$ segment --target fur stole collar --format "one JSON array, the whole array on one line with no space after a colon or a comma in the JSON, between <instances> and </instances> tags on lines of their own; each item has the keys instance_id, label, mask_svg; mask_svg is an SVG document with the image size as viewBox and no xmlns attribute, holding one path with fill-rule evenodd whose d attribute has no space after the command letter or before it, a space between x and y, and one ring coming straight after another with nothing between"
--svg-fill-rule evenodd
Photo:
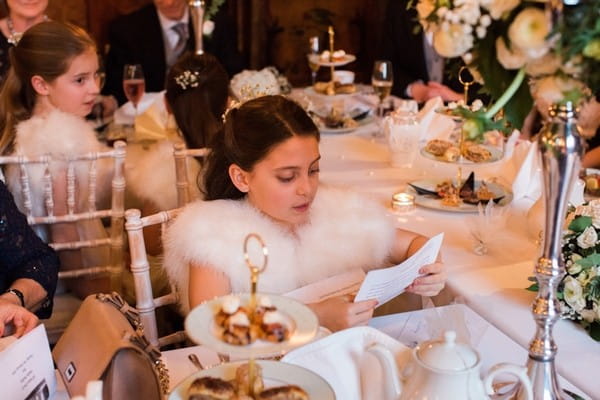
<instances>
[{"instance_id":1,"label":"fur stole collar","mask_svg":"<svg viewBox=\"0 0 600 400\"><path fill-rule=\"evenodd\" d=\"M43 116L34 116L27 120L20 123L16 128L15 153L30 156L49 154L56 158L64 158L89 152L106 150L107 148L98 141L94 131L84 119L58 110L53 110Z\"/></svg>"},{"instance_id":2,"label":"fur stole collar","mask_svg":"<svg viewBox=\"0 0 600 400\"><path fill-rule=\"evenodd\" d=\"M160 211L172 209L177 207L177 194L175 164L173 153L173 143L169 140L163 140L149 145L139 144L128 145L125 167L125 175L128 187L128 192L137 200L144 202L151 201ZM196 183L200 168L199 162L191 157L186 157L188 178L188 189L191 201L200 198L200 192Z\"/></svg>"},{"instance_id":3,"label":"fur stole collar","mask_svg":"<svg viewBox=\"0 0 600 400\"><path fill-rule=\"evenodd\" d=\"M183 311L188 312L188 266L191 261L215 268L229 276L233 292L249 291L249 271L244 261L243 246L245 236L254 231L264 239L269 251L268 269L260 276L259 291L281 294L353 268L371 269L381 267L389 255L395 238L393 220L387 216L385 208L371 199L353 192L321 186L310 210L310 222L298 229L294 234L257 210L246 201L220 200L208 202L199 201L188 205L168 229L165 235L165 267L170 279L180 290Z\"/></svg>"},{"instance_id":4,"label":"fur stole collar","mask_svg":"<svg viewBox=\"0 0 600 400\"><path fill-rule=\"evenodd\" d=\"M64 171L66 164L62 161L70 157L90 152L105 151L109 149L97 140L95 132L84 119L58 110L53 110L43 116L34 116L29 119L18 124L16 130L14 154L32 157L41 156L47 154L51 155L55 161L50 164L50 171L53 177L58 176L60 171ZM43 165L30 165L28 169L34 215L45 215L43 200L44 187L43 179L45 171ZM112 177L112 160L98 160L97 167L97 198L103 207L110 197L110 181ZM78 190L77 195L79 205L87 200L88 164L79 162L74 164ZM18 168L10 167L7 171L7 183L19 207L23 204L20 179ZM60 190L55 186L63 184L62 190L66 190L66 178L65 182L54 180L55 190Z\"/></svg>"}]
</instances>

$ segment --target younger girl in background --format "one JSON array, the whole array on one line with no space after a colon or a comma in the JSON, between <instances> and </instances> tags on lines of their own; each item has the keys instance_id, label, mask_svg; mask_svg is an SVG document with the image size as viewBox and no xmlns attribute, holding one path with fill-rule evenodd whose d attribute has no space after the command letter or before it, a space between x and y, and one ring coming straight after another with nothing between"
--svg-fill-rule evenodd
<instances>
[{"instance_id":1,"label":"younger girl in background","mask_svg":"<svg viewBox=\"0 0 600 400\"><path fill-rule=\"evenodd\" d=\"M283 294L295 289L356 268L367 270L401 262L420 248L428 239L412 232L396 229L382 206L365 197L349 191L319 186L319 131L305 111L294 102L281 96L263 96L228 111L222 135L218 135L208 159L204 179L205 199L188 205L168 229L165 238L165 269L180 291L184 312L206 300L232 292L249 292L249 272L243 257L243 243L247 234L255 232L263 238L269 250L269 262L259 281L259 291ZM353 303L351 296L338 296L309 306L315 311L322 325L334 330L368 323L376 304L374 300ZM441 262L421 267L421 276L413 282L407 291L426 296L435 295L444 287L445 276Z\"/></svg>"},{"instance_id":2,"label":"younger girl in background","mask_svg":"<svg viewBox=\"0 0 600 400\"><path fill-rule=\"evenodd\" d=\"M199 55L188 51L171 68L168 73L164 100L166 111L174 120L176 126L163 128L166 132L156 132L157 136L166 138L153 143L142 143L129 146L126 167L126 174L129 192L133 195L132 200L139 202L135 206L142 209L143 215L177 207L176 179L173 152L173 143L180 142L187 148L193 149L206 148L222 126L221 118L227 106L229 81L226 71L215 57L207 53ZM201 196L196 182L201 170L201 161L187 157L187 164L190 198L195 199ZM165 124L169 125L170 116ZM153 109L152 113L159 112Z\"/></svg>"},{"instance_id":3,"label":"younger girl in background","mask_svg":"<svg viewBox=\"0 0 600 400\"><path fill-rule=\"evenodd\" d=\"M99 92L98 59L94 42L82 28L47 20L28 29L10 54L11 67L0 94L0 154L7 155L11 154L36 157L48 154L55 160L50 166L53 182L54 215L67 214L66 193L66 163L62 161L68 157L86 153L108 150L96 138L95 133L83 118L89 114ZM106 235L99 219L74 223L51 224L48 232L41 232L47 241L62 242L83 239L96 239ZM109 249L94 250L84 249L80 251L63 251L60 255L63 268L98 265L106 262ZM44 169L41 165L29 167L29 174L34 215L45 215L43 178ZM99 160L97 164L97 184L98 202L107 203L110 193L111 161ZM76 212L82 211L87 201L88 167L78 163L75 169L77 183ZM82 297L91 292L108 290L108 278L78 279L69 286ZM19 206L23 205L18 168L6 168L7 183Z\"/></svg>"}]
</instances>

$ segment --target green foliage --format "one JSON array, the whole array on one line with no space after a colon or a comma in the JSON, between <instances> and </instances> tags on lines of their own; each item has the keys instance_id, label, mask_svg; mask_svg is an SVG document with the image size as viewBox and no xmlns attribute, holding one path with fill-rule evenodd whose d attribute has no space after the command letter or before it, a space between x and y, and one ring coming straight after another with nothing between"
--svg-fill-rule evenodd
<instances>
[{"instance_id":1,"label":"green foliage","mask_svg":"<svg viewBox=\"0 0 600 400\"><path fill-rule=\"evenodd\" d=\"M569 224L568 229L575 232L582 232L588 227L592 225L592 218L588 216L577 216L577 217L573 219L573 221Z\"/></svg>"},{"instance_id":2,"label":"green foliage","mask_svg":"<svg viewBox=\"0 0 600 400\"><path fill-rule=\"evenodd\" d=\"M576 264L580 265L585 269L587 269L593 266L595 266L600 265L600 254L596 253L593 253L589 255L576 261Z\"/></svg>"},{"instance_id":3,"label":"green foliage","mask_svg":"<svg viewBox=\"0 0 600 400\"><path fill-rule=\"evenodd\" d=\"M204 19L207 20L212 20L212 19L217 13L220 7L224 4L226 0L212 0L212 1L205 13Z\"/></svg>"}]
</instances>

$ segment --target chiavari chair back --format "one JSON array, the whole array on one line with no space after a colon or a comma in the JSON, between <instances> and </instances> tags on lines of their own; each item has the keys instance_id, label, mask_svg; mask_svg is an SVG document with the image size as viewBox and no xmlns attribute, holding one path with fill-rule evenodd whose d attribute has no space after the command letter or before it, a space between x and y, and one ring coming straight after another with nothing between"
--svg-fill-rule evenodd
<instances>
[{"instance_id":1,"label":"chiavari chair back","mask_svg":"<svg viewBox=\"0 0 600 400\"><path fill-rule=\"evenodd\" d=\"M136 304L147 338L155 346L162 347L166 345L184 341L186 337L182 330L159 338L156 314L156 308L163 306L179 304L179 296L175 286L171 285L170 293L154 298L150 274L150 267L143 232L144 228L161 224L161 236L167 226L179 213L182 209L178 209L163 211L141 218L141 211L137 209L130 209L126 211L126 222L125 227L127 232L131 259L131 272L133 276L135 290Z\"/></svg>"}]
</instances>

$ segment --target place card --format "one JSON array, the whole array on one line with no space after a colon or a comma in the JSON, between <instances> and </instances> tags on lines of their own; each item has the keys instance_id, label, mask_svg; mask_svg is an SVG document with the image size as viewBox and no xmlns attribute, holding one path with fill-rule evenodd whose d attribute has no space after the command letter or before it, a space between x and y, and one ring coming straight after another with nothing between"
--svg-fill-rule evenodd
<instances>
[{"instance_id":1,"label":"place card","mask_svg":"<svg viewBox=\"0 0 600 400\"><path fill-rule=\"evenodd\" d=\"M440 233L427 241L420 249L405 261L397 265L391 267L369 271L364 280L354 300L356 302L372 299L376 299L380 306L402 293L417 277L421 276L418 271L422 266L433 263L436 259L442 244L444 234Z\"/></svg>"}]
</instances>

